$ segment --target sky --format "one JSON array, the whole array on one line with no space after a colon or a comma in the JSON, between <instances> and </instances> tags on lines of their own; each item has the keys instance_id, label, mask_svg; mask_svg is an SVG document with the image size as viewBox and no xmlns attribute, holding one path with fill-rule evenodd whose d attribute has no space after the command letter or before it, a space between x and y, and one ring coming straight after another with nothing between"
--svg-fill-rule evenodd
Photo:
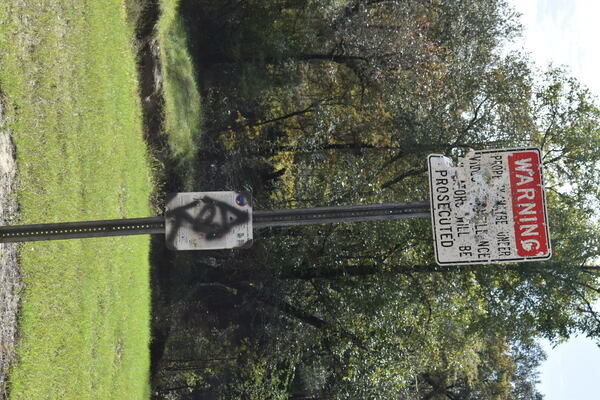
<instances>
[{"instance_id":1,"label":"sky","mask_svg":"<svg viewBox=\"0 0 600 400\"><path fill-rule=\"evenodd\" d=\"M508 0L510 4L522 14L521 21L525 29L523 37L517 41L516 46L529 52L532 58L542 68L550 63L556 66L566 66L570 73L591 89L597 98L600 98L600 49L597 42L600 37L600 0ZM590 340L583 337L576 337L553 348L546 342L542 343L548 357L541 367L541 382L538 388L544 395L546 400L575 400L600 399L600 348Z\"/></svg>"},{"instance_id":2,"label":"sky","mask_svg":"<svg viewBox=\"0 0 600 400\"><path fill-rule=\"evenodd\" d=\"M600 13L600 1L596 0L509 0L508 2L522 14L521 20L525 28L524 37L517 43L530 52L533 59L543 66L551 62L556 65L562 65L567 66L572 74L588 86L596 95L600 97L600 76L598 72L600 65L600 54L597 41L600 33L600 28L597 17Z\"/></svg>"}]
</instances>

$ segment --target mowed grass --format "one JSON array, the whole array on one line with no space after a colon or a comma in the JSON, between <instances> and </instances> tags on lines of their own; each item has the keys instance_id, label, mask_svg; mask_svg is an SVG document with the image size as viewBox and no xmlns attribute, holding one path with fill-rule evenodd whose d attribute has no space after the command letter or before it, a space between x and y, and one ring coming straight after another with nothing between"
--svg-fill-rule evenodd
<instances>
[{"instance_id":1,"label":"mowed grass","mask_svg":"<svg viewBox=\"0 0 600 400\"><path fill-rule=\"evenodd\" d=\"M164 132L167 136L170 149L174 158L178 160L179 168L186 182L194 178L194 159L197 154L197 146L201 132L201 103L193 63L188 51L186 34L182 19L178 12L179 0L160 0L160 17L157 31L162 65L164 106Z\"/></svg>"},{"instance_id":2,"label":"mowed grass","mask_svg":"<svg viewBox=\"0 0 600 400\"><path fill-rule=\"evenodd\" d=\"M16 148L19 180L18 197L23 223L34 223L150 216L148 198L152 188L142 127L135 61L132 51L132 27L127 25L124 4L116 0L3 0L0 4L0 90ZM150 339L149 236L24 243L21 249L22 276L26 287L22 294L18 359L10 374L11 399L142 399L150 397L148 348Z\"/></svg>"}]
</instances>

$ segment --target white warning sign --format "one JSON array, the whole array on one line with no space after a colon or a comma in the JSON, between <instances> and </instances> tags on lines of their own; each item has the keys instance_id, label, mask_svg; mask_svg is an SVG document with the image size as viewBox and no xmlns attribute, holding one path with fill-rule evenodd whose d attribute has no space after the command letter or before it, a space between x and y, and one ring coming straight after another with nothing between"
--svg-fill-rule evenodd
<instances>
[{"instance_id":1,"label":"white warning sign","mask_svg":"<svg viewBox=\"0 0 600 400\"><path fill-rule=\"evenodd\" d=\"M248 193L228 191L220 192L188 192L172 194L168 197L165 215L165 225L166 243L169 248L176 250L198 250L227 249L251 246L253 238L252 215L252 206L251 197Z\"/></svg>"},{"instance_id":2,"label":"white warning sign","mask_svg":"<svg viewBox=\"0 0 600 400\"><path fill-rule=\"evenodd\" d=\"M540 152L537 148L492 150L470 152L454 166L451 159L442 155L432 154L428 158L431 210L436 260L439 265L452 265L543 260L551 258L551 247L547 218Z\"/></svg>"}]
</instances>

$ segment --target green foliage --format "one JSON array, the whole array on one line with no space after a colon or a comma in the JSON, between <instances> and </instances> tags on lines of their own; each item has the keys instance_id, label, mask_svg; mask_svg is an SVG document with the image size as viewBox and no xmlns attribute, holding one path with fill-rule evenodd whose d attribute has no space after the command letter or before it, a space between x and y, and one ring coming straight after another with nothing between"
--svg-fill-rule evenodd
<instances>
[{"instance_id":1,"label":"green foliage","mask_svg":"<svg viewBox=\"0 0 600 400\"><path fill-rule=\"evenodd\" d=\"M544 166L547 172L549 190L561 197L562 201L572 206L576 204L588 212L596 208L600 197L598 186L600 176L597 168L600 156L596 150L600 144L600 110L588 89L584 87L574 78L568 76L561 69L549 69L542 77L533 102L538 120L538 128L534 140L544 151Z\"/></svg>"},{"instance_id":2,"label":"green foliage","mask_svg":"<svg viewBox=\"0 0 600 400\"><path fill-rule=\"evenodd\" d=\"M179 13L179 0L165 0L160 2L160 17L157 28L158 45L161 63L161 78L164 102L164 119L163 126L173 158L178 161L178 169L184 177L185 183L190 187L195 176L194 165L197 149L197 144L201 138L202 111L195 69L189 54L185 30L182 19Z\"/></svg>"},{"instance_id":3,"label":"green foliage","mask_svg":"<svg viewBox=\"0 0 600 400\"><path fill-rule=\"evenodd\" d=\"M233 330L218 354L234 357L245 369L223 363L220 370L211 369L213 396L228 399L224 388L238 387L235 397L250 392L269 398L287 388L289 398L368 399L408 398L537 399L535 371L544 355L533 343L540 336L557 341L579 331L597 338L600 320L592 306L599 296L597 269L588 265L598 258L598 221L590 216L598 201L598 107L583 87L557 69L536 76L527 57L519 54L500 55L499 46L520 32L516 14L501 0L387 2L366 0L313 3L309 1L241 2L233 0L226 4L188 3L182 11L198 40L192 50L211 86L205 99L210 143L222 154L206 162L222 163L221 175L209 168L220 187L253 189L256 209L421 200L428 196L425 162L428 153L443 153L456 159L475 149L539 145L544 158L555 257L549 262L490 266L442 267L433 264L430 224L422 220L269 229L261 232L252 250L215 257L214 263L185 260L188 272L177 281L193 297L193 283L221 288L200 300L209 315L227 315L215 323ZM249 338L254 348L251 358L246 355L240 338ZM195 349L201 355L210 352L210 346ZM195 394L205 386L195 385L191 390ZM283 371L295 371L292 379Z\"/></svg>"},{"instance_id":4,"label":"green foliage","mask_svg":"<svg viewBox=\"0 0 600 400\"><path fill-rule=\"evenodd\" d=\"M238 348L240 352L236 374L236 380L232 382L224 388L222 396L226 398L235 398L253 400L269 399L278 400L286 400L289 398L288 389L293 378L295 367L298 361L293 352L287 351L285 355L292 358L287 360L283 357L278 357L274 360L270 357L264 357L264 353L256 351L257 344L245 339Z\"/></svg>"},{"instance_id":5,"label":"green foliage","mask_svg":"<svg viewBox=\"0 0 600 400\"><path fill-rule=\"evenodd\" d=\"M132 36L138 28L142 18L148 6L147 0L124 0L123 2L126 14L126 21L130 28L132 32Z\"/></svg>"}]
</instances>

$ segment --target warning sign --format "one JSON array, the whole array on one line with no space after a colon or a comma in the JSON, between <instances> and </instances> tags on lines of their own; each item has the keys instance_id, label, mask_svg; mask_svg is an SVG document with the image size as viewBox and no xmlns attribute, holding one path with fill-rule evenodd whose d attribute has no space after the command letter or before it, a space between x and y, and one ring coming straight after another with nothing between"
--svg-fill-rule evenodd
<instances>
[{"instance_id":1,"label":"warning sign","mask_svg":"<svg viewBox=\"0 0 600 400\"><path fill-rule=\"evenodd\" d=\"M169 248L176 250L195 250L226 249L250 246L253 239L251 195L243 192L224 191L222 192L191 192L171 194L167 200L165 216L165 223L166 243Z\"/></svg>"},{"instance_id":2,"label":"warning sign","mask_svg":"<svg viewBox=\"0 0 600 400\"><path fill-rule=\"evenodd\" d=\"M540 151L535 148L492 150L470 152L454 167L451 159L442 155L433 154L428 157L431 209L436 261L441 265L454 265L480 263L532 261L551 258L551 249L545 202Z\"/></svg>"}]
</instances>

